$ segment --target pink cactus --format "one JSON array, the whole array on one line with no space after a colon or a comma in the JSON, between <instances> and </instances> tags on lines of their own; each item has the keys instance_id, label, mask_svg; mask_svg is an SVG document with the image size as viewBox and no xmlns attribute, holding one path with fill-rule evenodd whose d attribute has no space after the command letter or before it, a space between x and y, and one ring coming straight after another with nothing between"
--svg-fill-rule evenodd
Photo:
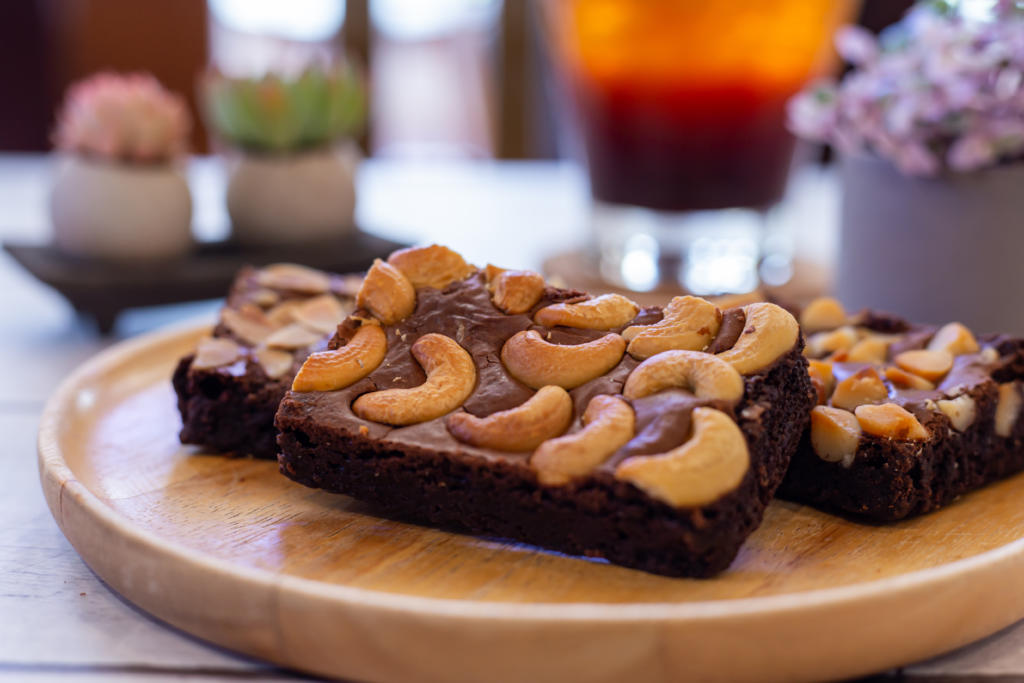
<instances>
[{"instance_id":1,"label":"pink cactus","mask_svg":"<svg viewBox=\"0 0 1024 683\"><path fill-rule=\"evenodd\" d=\"M185 153L191 124L190 117L182 98L168 91L152 75L140 73L126 74L100 73L70 86L58 118L54 139L56 146L62 150L104 159L144 163L165 162Z\"/></svg>"}]
</instances>

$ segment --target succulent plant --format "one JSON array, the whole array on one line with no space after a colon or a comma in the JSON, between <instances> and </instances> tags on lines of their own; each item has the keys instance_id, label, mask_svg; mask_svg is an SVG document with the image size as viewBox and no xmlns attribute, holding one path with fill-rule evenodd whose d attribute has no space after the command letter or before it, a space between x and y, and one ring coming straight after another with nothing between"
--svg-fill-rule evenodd
<instances>
[{"instance_id":1,"label":"succulent plant","mask_svg":"<svg viewBox=\"0 0 1024 683\"><path fill-rule=\"evenodd\" d=\"M231 78L214 71L207 73L201 83L204 114L209 127L226 143L254 152L287 152L323 146L355 133L363 122L364 94L360 81L348 66L337 65L327 69L309 67L293 79L271 74L258 79L246 78Z\"/></svg>"},{"instance_id":2,"label":"succulent plant","mask_svg":"<svg viewBox=\"0 0 1024 683\"><path fill-rule=\"evenodd\" d=\"M835 36L839 53L855 67L840 83L824 82L816 84L790 102L790 127L798 136L830 143L847 153L869 152L892 161L903 173L928 177L946 170L965 172L1024 157L1024 4L1017 0L998 0L994 3L973 3L977 6L989 5L987 14L977 16L964 11L968 4L951 0L929 0L916 5L901 22L889 28L878 38L857 27L846 27Z\"/></svg>"},{"instance_id":3,"label":"succulent plant","mask_svg":"<svg viewBox=\"0 0 1024 683\"><path fill-rule=\"evenodd\" d=\"M183 99L167 90L152 75L141 73L121 74L104 72L75 83L69 88L63 105L58 113L54 142L59 149L89 156L112 160L153 163L171 160L185 152L191 121Z\"/></svg>"}]
</instances>

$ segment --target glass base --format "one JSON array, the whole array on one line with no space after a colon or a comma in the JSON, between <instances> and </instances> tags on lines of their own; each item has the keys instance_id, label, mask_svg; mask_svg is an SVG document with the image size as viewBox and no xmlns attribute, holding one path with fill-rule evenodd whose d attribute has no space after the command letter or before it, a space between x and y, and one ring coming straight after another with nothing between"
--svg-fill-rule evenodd
<instances>
[{"instance_id":1,"label":"glass base","mask_svg":"<svg viewBox=\"0 0 1024 683\"><path fill-rule=\"evenodd\" d=\"M592 217L601 278L620 287L636 291L649 291L662 287L680 287L695 295L739 294L753 291L762 284L777 285L788 281L792 273L791 248L771 230L770 212L743 208L682 212L658 211L641 207L594 202Z\"/></svg>"}]
</instances>

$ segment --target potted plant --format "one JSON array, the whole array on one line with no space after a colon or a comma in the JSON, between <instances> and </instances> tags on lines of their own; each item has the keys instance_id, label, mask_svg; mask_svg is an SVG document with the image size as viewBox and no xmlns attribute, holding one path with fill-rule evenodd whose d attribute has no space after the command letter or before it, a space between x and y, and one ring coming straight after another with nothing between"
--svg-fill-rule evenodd
<instances>
[{"instance_id":1,"label":"potted plant","mask_svg":"<svg viewBox=\"0 0 1024 683\"><path fill-rule=\"evenodd\" d=\"M229 77L210 71L202 80L201 90L206 120L217 137L231 148L227 202L233 233L239 244L267 245L327 239L345 234L354 228L355 191L354 176L358 154L350 138L362 123L364 98L360 84L350 68L340 65L329 68L309 68L293 79L271 74L259 79Z\"/></svg>"},{"instance_id":2,"label":"potted plant","mask_svg":"<svg viewBox=\"0 0 1024 683\"><path fill-rule=\"evenodd\" d=\"M837 293L847 306L885 308L927 323L958 319L976 329L1024 332L1024 309L1016 300L1024 285L1020 256L1024 251L1024 162L1024 10L1015 2L1003 0L992 4L973 2L974 14L967 14L968 3L929 2L916 5L901 22L876 37L850 26L837 34L837 48L854 69L840 82L818 83L790 102L790 124L797 135L831 144L839 151L843 199Z\"/></svg>"},{"instance_id":3,"label":"potted plant","mask_svg":"<svg viewBox=\"0 0 1024 683\"><path fill-rule=\"evenodd\" d=\"M49 201L55 243L61 251L76 256L126 262L151 261L181 256L192 247L190 193L180 163L185 151L191 121L182 99L166 90L149 74L128 74L100 73L71 86L59 114L54 139L61 156Z\"/></svg>"}]
</instances>

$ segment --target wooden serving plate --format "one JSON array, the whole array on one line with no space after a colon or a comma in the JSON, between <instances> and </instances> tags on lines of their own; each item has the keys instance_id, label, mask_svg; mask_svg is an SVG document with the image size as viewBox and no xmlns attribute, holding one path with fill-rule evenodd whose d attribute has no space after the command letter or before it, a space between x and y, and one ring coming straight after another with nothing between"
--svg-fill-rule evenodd
<instances>
[{"instance_id":1,"label":"wooden serving plate","mask_svg":"<svg viewBox=\"0 0 1024 683\"><path fill-rule=\"evenodd\" d=\"M1001 482L925 518L883 527L859 525L792 504L776 501L729 571L712 580L671 579L491 539L474 538L385 519L352 500L304 488L278 475L276 463L205 455L177 444L178 419L169 379L174 364L207 330L192 328L159 333L119 344L80 367L50 399L41 424L39 447L42 484L53 516L86 563L115 590L159 619L219 645L312 673L378 681L437 681L785 680L835 678L865 674L931 656L987 635L1024 616L1024 476Z\"/></svg>"}]
</instances>

